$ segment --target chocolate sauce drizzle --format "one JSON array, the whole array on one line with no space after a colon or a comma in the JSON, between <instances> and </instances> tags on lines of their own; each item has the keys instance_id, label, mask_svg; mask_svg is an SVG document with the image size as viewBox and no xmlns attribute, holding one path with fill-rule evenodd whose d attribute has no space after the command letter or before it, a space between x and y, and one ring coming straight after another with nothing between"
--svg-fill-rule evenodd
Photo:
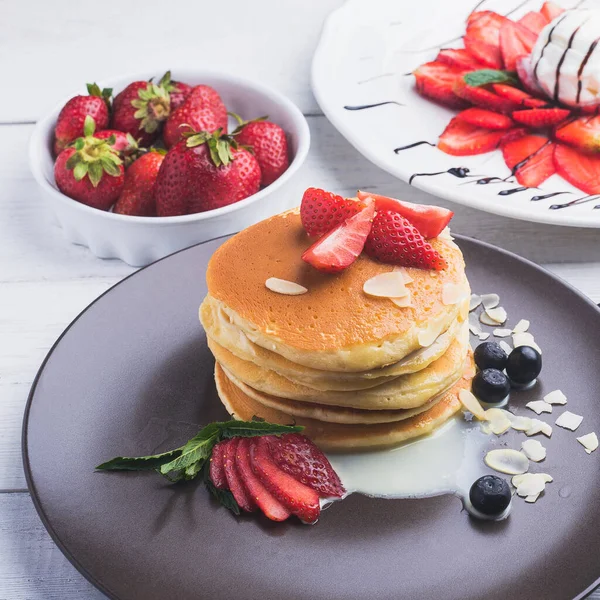
<instances>
[{"instance_id":1,"label":"chocolate sauce drizzle","mask_svg":"<svg viewBox=\"0 0 600 600\"><path fill-rule=\"evenodd\" d=\"M587 63L594 51L600 41L600 38L596 38L592 43L589 48L583 60L580 65L577 75L578 80L577 84L577 88L576 103L579 104L582 87L582 75L584 70Z\"/></svg>"},{"instance_id":2,"label":"chocolate sauce drizzle","mask_svg":"<svg viewBox=\"0 0 600 600\"><path fill-rule=\"evenodd\" d=\"M574 30L570 37L567 45L558 63L556 68L555 79L555 83L553 97L555 103L559 103L560 74L561 69L567 54L571 48L575 37L581 27L589 18L588 18Z\"/></svg>"},{"instance_id":3,"label":"chocolate sauce drizzle","mask_svg":"<svg viewBox=\"0 0 600 600\"><path fill-rule=\"evenodd\" d=\"M373 108L378 107L385 105L392 104L399 106L406 106L396 101L384 101L379 103L360 105L347 105L343 108L350 111L356 111Z\"/></svg>"},{"instance_id":4,"label":"chocolate sauce drizzle","mask_svg":"<svg viewBox=\"0 0 600 600\"><path fill-rule=\"evenodd\" d=\"M437 144L426 141L420 141L404 146L398 147L393 150L395 154L397 154L402 151L405 150L409 149L422 145L428 145L432 147L433 147L437 146L435 145Z\"/></svg>"},{"instance_id":5,"label":"chocolate sauce drizzle","mask_svg":"<svg viewBox=\"0 0 600 600\"><path fill-rule=\"evenodd\" d=\"M588 195L578 198L566 203L562 204L554 204L549 207L550 210L557 210L566 208L590 202L596 200L600 198L600 194L596 194L592 195Z\"/></svg>"},{"instance_id":6,"label":"chocolate sauce drizzle","mask_svg":"<svg viewBox=\"0 0 600 600\"><path fill-rule=\"evenodd\" d=\"M506 181L506 179L503 179L499 177L486 177L476 181L475 183L479 185L486 185L492 182L500 183Z\"/></svg>"},{"instance_id":7,"label":"chocolate sauce drizzle","mask_svg":"<svg viewBox=\"0 0 600 600\"><path fill-rule=\"evenodd\" d=\"M569 194L572 192L563 191L561 192L555 192L544 195L537 195L532 197L530 201L539 201L547 199L558 195L565 194Z\"/></svg>"},{"instance_id":8,"label":"chocolate sauce drizzle","mask_svg":"<svg viewBox=\"0 0 600 600\"><path fill-rule=\"evenodd\" d=\"M537 73L538 67L541 60L547 47L551 43L553 34L555 30L568 14L568 12L566 12L549 32L547 40L540 53L540 56L534 67L533 72L533 76L539 83L539 79Z\"/></svg>"},{"instance_id":9,"label":"chocolate sauce drizzle","mask_svg":"<svg viewBox=\"0 0 600 600\"><path fill-rule=\"evenodd\" d=\"M412 182L416 177L429 176L435 176L447 173L459 178L465 178L469 176L470 169L463 167L454 167L445 171L429 173L416 173L412 175L409 180L409 184L412 184Z\"/></svg>"},{"instance_id":10,"label":"chocolate sauce drizzle","mask_svg":"<svg viewBox=\"0 0 600 600\"><path fill-rule=\"evenodd\" d=\"M505 190L502 190L497 194L501 196L506 196L523 191L529 189L528 187L524 187L523 186L519 187Z\"/></svg>"}]
</instances>

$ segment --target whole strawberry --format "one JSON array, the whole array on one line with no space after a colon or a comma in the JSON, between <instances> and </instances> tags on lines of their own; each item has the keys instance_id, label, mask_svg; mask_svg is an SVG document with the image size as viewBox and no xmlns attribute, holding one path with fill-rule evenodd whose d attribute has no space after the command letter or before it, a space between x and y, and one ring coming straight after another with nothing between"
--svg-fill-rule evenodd
<instances>
[{"instance_id":1,"label":"whole strawberry","mask_svg":"<svg viewBox=\"0 0 600 600\"><path fill-rule=\"evenodd\" d=\"M167 154L160 169L156 183L155 197L158 216L170 216L190 214L214 209L234 203L256 193L260 188L261 172L256 158L248 151L238 146L234 138L218 131L212 134L205 132L196 133L188 132L186 138L175 145Z\"/></svg>"},{"instance_id":2,"label":"whole strawberry","mask_svg":"<svg viewBox=\"0 0 600 600\"><path fill-rule=\"evenodd\" d=\"M137 156L139 152L139 148L138 144L131 134L111 129L105 129L94 134L96 138L106 140L116 150L119 155L125 162L125 166L128 166Z\"/></svg>"},{"instance_id":3,"label":"whole strawberry","mask_svg":"<svg viewBox=\"0 0 600 600\"><path fill-rule=\"evenodd\" d=\"M94 84L87 84L88 96L81 95L70 99L64 106L59 114L55 127L54 154L58 155L63 149L75 139L84 135L84 123L86 116L90 116L95 120L97 130L108 128L109 118L109 105L112 89L108 88L101 90L95 82Z\"/></svg>"},{"instance_id":4,"label":"whole strawberry","mask_svg":"<svg viewBox=\"0 0 600 600\"><path fill-rule=\"evenodd\" d=\"M206 131L210 133L220 129L227 134L228 119L226 107L218 93L212 87L204 85L194 86L182 105L174 111L168 119L163 132L164 143L168 149L173 146L184 137L184 132L189 129L188 125L195 131Z\"/></svg>"},{"instance_id":5,"label":"whole strawberry","mask_svg":"<svg viewBox=\"0 0 600 600\"><path fill-rule=\"evenodd\" d=\"M156 216L156 206L154 198L154 187L160 167L164 158L164 153L153 150L141 156L130 165L125 174L125 179L122 191L113 209L113 213L137 216Z\"/></svg>"},{"instance_id":6,"label":"whole strawberry","mask_svg":"<svg viewBox=\"0 0 600 600\"><path fill-rule=\"evenodd\" d=\"M238 115L233 114L240 124L234 133L239 144L250 147L257 159L261 168L262 176L261 186L266 187L279 178L289 166L288 144L284 130L278 125L269 121L264 117L248 122L243 122Z\"/></svg>"},{"instance_id":7,"label":"whole strawberry","mask_svg":"<svg viewBox=\"0 0 600 600\"><path fill-rule=\"evenodd\" d=\"M88 116L85 120L84 129L84 137L77 138L73 146L67 148L61 152L56 161L54 170L55 180L58 187L64 194L84 204L103 210L108 210L114 203L120 195L124 182L124 168L118 154L108 142L94 137L95 124L92 118Z\"/></svg>"},{"instance_id":8,"label":"whole strawberry","mask_svg":"<svg viewBox=\"0 0 600 600\"><path fill-rule=\"evenodd\" d=\"M114 98L111 124L111 128L130 134L143 146L148 146L159 136L161 123L166 120L170 113L170 97L167 88L170 84L170 74L166 73L157 85L151 81L137 81L130 84Z\"/></svg>"},{"instance_id":9,"label":"whole strawberry","mask_svg":"<svg viewBox=\"0 0 600 600\"><path fill-rule=\"evenodd\" d=\"M171 72L167 71L159 83L169 92L170 102L170 114L181 105L194 87L184 83L171 80Z\"/></svg>"}]
</instances>

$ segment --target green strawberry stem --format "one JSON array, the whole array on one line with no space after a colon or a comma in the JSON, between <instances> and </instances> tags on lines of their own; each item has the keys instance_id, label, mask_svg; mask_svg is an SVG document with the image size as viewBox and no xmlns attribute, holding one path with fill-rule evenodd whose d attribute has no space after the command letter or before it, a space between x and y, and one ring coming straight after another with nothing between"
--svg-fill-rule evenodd
<instances>
[{"instance_id":1,"label":"green strawberry stem","mask_svg":"<svg viewBox=\"0 0 600 600\"><path fill-rule=\"evenodd\" d=\"M269 118L268 115L263 116L250 120L244 120L241 116L236 113L230 111L227 114L235 119L238 123L238 127L233 131L231 135L236 135L240 133L246 125L250 123L257 122L265 121Z\"/></svg>"},{"instance_id":2,"label":"green strawberry stem","mask_svg":"<svg viewBox=\"0 0 600 600\"><path fill-rule=\"evenodd\" d=\"M223 134L221 128L212 133L204 131L196 132L189 124L183 124L179 127L188 127L189 131L181 133L186 140L186 147L193 148L206 143L209 150L212 162L217 167L226 166L230 164L235 158L233 151L242 148L248 149L238 144L233 134Z\"/></svg>"},{"instance_id":3,"label":"green strawberry stem","mask_svg":"<svg viewBox=\"0 0 600 600\"><path fill-rule=\"evenodd\" d=\"M98 97L102 98L105 102L109 111L111 108L111 100L113 89L111 88L107 88L101 89L95 81L93 84L86 84L87 90L89 95Z\"/></svg>"},{"instance_id":4,"label":"green strawberry stem","mask_svg":"<svg viewBox=\"0 0 600 600\"><path fill-rule=\"evenodd\" d=\"M131 101L131 105L137 109L134 114L134 118L141 120L140 128L149 133L155 132L158 128L159 124L167 119L170 114L170 97L169 90L161 83L168 73L168 80L170 80L170 72L166 73L158 84L153 83L150 79L145 88L138 91L138 98Z\"/></svg>"}]
</instances>

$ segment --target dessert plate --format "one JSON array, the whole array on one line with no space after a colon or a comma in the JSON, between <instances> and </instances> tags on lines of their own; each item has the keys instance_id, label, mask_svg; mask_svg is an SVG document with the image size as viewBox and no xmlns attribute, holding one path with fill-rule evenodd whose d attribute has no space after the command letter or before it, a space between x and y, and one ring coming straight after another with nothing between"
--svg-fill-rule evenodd
<instances>
[{"instance_id":1,"label":"dessert plate","mask_svg":"<svg viewBox=\"0 0 600 600\"><path fill-rule=\"evenodd\" d=\"M600 582L600 496L599 451L587 456L572 432L555 427L551 439L542 439L549 453L543 468L555 478L533 506L516 499L509 519L498 523L472 520L453 495L417 500L383 500L354 495L330 507L312 528L293 521L277 524L253 516L237 518L216 504L200 482L172 485L153 473L95 473L94 466L114 456L148 454L180 445L206 423L226 416L217 398L213 378L213 360L196 315L205 292L205 265L223 239L186 249L133 274L95 301L67 328L47 356L35 380L26 409L23 432L24 465L31 494L42 521L65 555L91 582L111 598L122 600L181 600L247 598L269 600L389 599L406 598L557 600L580 597ZM600 312L593 303L541 268L516 256L474 240L458 237L474 291L499 293L514 325L520 316L530 319L535 338L544 351L544 375L535 390L519 393L511 406L524 415L526 402L559 387L568 395L571 409L586 417L580 432L600 431L600 378L595 359L600 353ZM513 431L499 441L518 448L523 435Z\"/></svg>"},{"instance_id":2,"label":"dessert plate","mask_svg":"<svg viewBox=\"0 0 600 600\"><path fill-rule=\"evenodd\" d=\"M373 163L400 179L439 197L496 214L530 221L578 227L600 227L600 196L588 196L555 174L537 189L521 187L512 177L503 182L510 174L499 151L473 156L449 156L435 147L438 138L456 111L438 105L416 94L412 71L422 63L433 60L441 47L460 47L467 16L474 10L491 10L516 18L529 11L539 9L542 0L454 0L422 0L410 3L391 0L349 0L327 18L312 64L312 88L318 102L327 117L352 145ZM575 0L561 0L560 5L568 8L576 4Z\"/></svg>"}]
</instances>

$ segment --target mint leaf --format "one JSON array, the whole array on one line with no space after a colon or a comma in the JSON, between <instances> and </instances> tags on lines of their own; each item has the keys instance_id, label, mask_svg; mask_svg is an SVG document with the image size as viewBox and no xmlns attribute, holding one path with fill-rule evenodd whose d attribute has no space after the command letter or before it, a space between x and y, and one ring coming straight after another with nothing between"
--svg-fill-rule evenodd
<instances>
[{"instance_id":1,"label":"mint leaf","mask_svg":"<svg viewBox=\"0 0 600 600\"><path fill-rule=\"evenodd\" d=\"M511 71L506 71L490 69L482 69L476 71L470 72L464 75L464 82L471 86L477 87L494 83L506 83L512 85L518 85L519 81L516 73Z\"/></svg>"},{"instance_id":2,"label":"mint leaf","mask_svg":"<svg viewBox=\"0 0 600 600\"><path fill-rule=\"evenodd\" d=\"M204 428L193 438L186 443L181 450L181 454L172 461L162 465L159 472L164 475L168 474L173 471L177 471L189 469L195 463L199 461L203 463L211 455L213 447L219 440L219 428L217 423L212 423ZM193 476L200 470L201 464L196 470ZM188 473L192 473L191 469Z\"/></svg>"},{"instance_id":3,"label":"mint leaf","mask_svg":"<svg viewBox=\"0 0 600 600\"><path fill-rule=\"evenodd\" d=\"M242 421L231 421L216 424L221 428L221 437L224 439L235 437L250 437L266 435L281 435L287 433L297 433L302 431L305 427L292 425L282 425L269 423L262 421L252 421L248 422Z\"/></svg>"},{"instance_id":4,"label":"mint leaf","mask_svg":"<svg viewBox=\"0 0 600 600\"><path fill-rule=\"evenodd\" d=\"M241 511L239 506L232 493L228 490L217 489L210 478L209 471L209 461L205 462L202 470L203 480L207 489L219 502L223 506L236 515L240 515Z\"/></svg>"},{"instance_id":5,"label":"mint leaf","mask_svg":"<svg viewBox=\"0 0 600 600\"><path fill-rule=\"evenodd\" d=\"M181 447L161 454L139 457L117 457L101 464L96 467L97 470L132 471L154 470L158 468L163 464L170 462L181 453Z\"/></svg>"}]
</instances>

